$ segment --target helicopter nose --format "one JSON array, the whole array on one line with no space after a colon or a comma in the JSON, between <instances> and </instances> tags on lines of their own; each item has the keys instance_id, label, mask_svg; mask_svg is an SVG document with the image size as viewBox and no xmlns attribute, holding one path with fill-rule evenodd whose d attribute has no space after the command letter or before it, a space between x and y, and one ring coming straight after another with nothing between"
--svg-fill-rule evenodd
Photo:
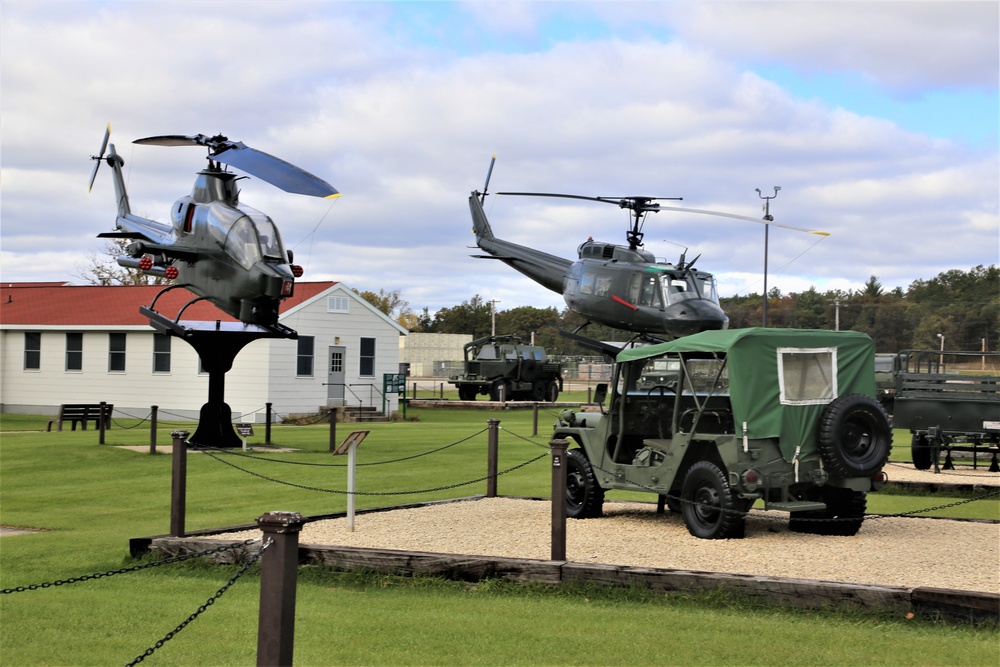
<instances>
[{"instance_id":1,"label":"helicopter nose","mask_svg":"<svg viewBox=\"0 0 1000 667\"><path fill-rule=\"evenodd\" d=\"M671 329L679 336L688 335L708 330L719 330L728 328L729 319L718 304L706 299L690 299L667 307L665 314L667 320L671 322Z\"/></svg>"}]
</instances>

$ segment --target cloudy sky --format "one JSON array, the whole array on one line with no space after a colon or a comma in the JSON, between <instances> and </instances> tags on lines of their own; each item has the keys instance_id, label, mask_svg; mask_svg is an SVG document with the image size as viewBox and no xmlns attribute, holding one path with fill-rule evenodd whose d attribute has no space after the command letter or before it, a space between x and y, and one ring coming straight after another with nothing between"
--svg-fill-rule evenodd
<instances>
[{"instance_id":1,"label":"cloudy sky","mask_svg":"<svg viewBox=\"0 0 1000 667\"><path fill-rule=\"evenodd\" d=\"M103 169L91 194L86 186L106 124L124 161L133 212L163 221L204 163L204 149L136 146L131 141L153 134L222 134L294 163L334 184L344 195L333 202L287 194L259 180L242 181L242 201L271 215L311 280L339 280L359 290L398 290L414 310L447 308L479 295L504 310L522 305L563 307L562 299L495 261L473 259L468 193L483 186L491 155L498 155L490 189L604 196L641 195L684 198L682 206L762 216L759 194L782 188L771 208L777 222L828 231L827 238L771 227L768 286L787 292L859 288L873 274L888 288L1000 260L998 129L999 3L989 2L336 2L198 1L68 2L2 0L0 15L0 280L70 280L104 244L95 235L112 229L115 212L110 174ZM716 273L722 296L762 291L764 226L728 219L661 211L646 221L646 249L673 262L685 246L700 268ZM624 242L626 212L597 203L491 196L485 205L497 236L570 258L585 238Z\"/></svg>"}]
</instances>

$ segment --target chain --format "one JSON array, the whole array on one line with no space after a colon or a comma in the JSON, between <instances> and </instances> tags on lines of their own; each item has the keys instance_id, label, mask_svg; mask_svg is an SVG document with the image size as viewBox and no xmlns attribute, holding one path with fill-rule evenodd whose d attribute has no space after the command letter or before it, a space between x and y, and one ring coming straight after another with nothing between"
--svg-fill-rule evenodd
<instances>
[{"instance_id":1,"label":"chain","mask_svg":"<svg viewBox=\"0 0 1000 667\"><path fill-rule=\"evenodd\" d=\"M170 564L239 548L260 541L261 537L236 544L225 545L200 552L180 555L157 561L119 569L56 581L4 589L0 590L0 594L5 594L37 590L112 576Z\"/></svg>"},{"instance_id":2,"label":"chain","mask_svg":"<svg viewBox=\"0 0 1000 667\"><path fill-rule=\"evenodd\" d=\"M281 480L242 468L218 457L208 451L203 451L206 455L218 461L250 475L269 481L288 486L305 490L337 494L360 496L377 496L414 495L452 489L475 484L490 479L490 475L469 481L426 489L406 491L382 492L362 492L356 491L352 492L314 487ZM547 452L537 457L497 473L497 477L529 465L549 455Z\"/></svg>"},{"instance_id":3,"label":"chain","mask_svg":"<svg viewBox=\"0 0 1000 667\"><path fill-rule=\"evenodd\" d=\"M260 559L263 553L271 544L272 540L268 539L261 549L246 562L226 584L222 587L193 613L173 630L168 633L151 647L128 663L125 667L132 667L142 662L145 658L150 656L211 606L255 563Z\"/></svg>"},{"instance_id":4,"label":"chain","mask_svg":"<svg viewBox=\"0 0 1000 667\"><path fill-rule=\"evenodd\" d=\"M502 427L499 427L500 429L513 436L531 444L536 446L543 447L547 449L551 446L547 443L539 443L532 440L527 437L522 436Z\"/></svg>"},{"instance_id":5,"label":"chain","mask_svg":"<svg viewBox=\"0 0 1000 667\"><path fill-rule=\"evenodd\" d=\"M207 453L209 451L252 459L276 463L320 467L347 467L347 464L329 463L315 463L311 462L282 460L248 454L238 451L209 447L194 447L193 450ZM411 460L439 452L467 441L480 435L488 429L483 429L478 432L460 440L426 452L400 458L383 461L355 464L358 467L391 464Z\"/></svg>"},{"instance_id":6,"label":"chain","mask_svg":"<svg viewBox=\"0 0 1000 667\"><path fill-rule=\"evenodd\" d=\"M885 518L902 517L954 507L986 499L995 496L1000 495L1000 488L980 496L975 497L937 506L893 514L877 514L869 515L870 518Z\"/></svg>"}]
</instances>

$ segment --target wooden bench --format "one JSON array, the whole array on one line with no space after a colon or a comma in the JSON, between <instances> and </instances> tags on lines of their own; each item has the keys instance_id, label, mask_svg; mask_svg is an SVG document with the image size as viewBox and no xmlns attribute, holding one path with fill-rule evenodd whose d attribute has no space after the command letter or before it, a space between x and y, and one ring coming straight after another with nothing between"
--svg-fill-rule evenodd
<instances>
[{"instance_id":1,"label":"wooden bench","mask_svg":"<svg viewBox=\"0 0 1000 667\"><path fill-rule=\"evenodd\" d=\"M58 430L62 431L64 421L69 421L72 426L71 430L75 431L77 423L81 424L83 430L87 430L87 421L94 421L96 426L100 428L102 404L62 404L57 417L48 421L46 431L51 431L53 422L57 422ZM111 417L113 410L113 404L104 404L104 428L111 428Z\"/></svg>"}]
</instances>

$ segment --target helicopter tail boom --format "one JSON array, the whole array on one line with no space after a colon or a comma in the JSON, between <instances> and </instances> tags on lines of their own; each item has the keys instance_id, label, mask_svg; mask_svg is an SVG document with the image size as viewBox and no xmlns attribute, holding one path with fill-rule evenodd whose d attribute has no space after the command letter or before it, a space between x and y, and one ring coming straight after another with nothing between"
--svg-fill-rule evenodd
<instances>
[{"instance_id":1,"label":"helicopter tail boom","mask_svg":"<svg viewBox=\"0 0 1000 667\"><path fill-rule=\"evenodd\" d=\"M478 247L488 253L489 257L501 261L550 290L559 293L563 292L566 275L572 263L568 260L511 242L496 238L493 234L481 205L479 193L473 192L469 200Z\"/></svg>"}]
</instances>

